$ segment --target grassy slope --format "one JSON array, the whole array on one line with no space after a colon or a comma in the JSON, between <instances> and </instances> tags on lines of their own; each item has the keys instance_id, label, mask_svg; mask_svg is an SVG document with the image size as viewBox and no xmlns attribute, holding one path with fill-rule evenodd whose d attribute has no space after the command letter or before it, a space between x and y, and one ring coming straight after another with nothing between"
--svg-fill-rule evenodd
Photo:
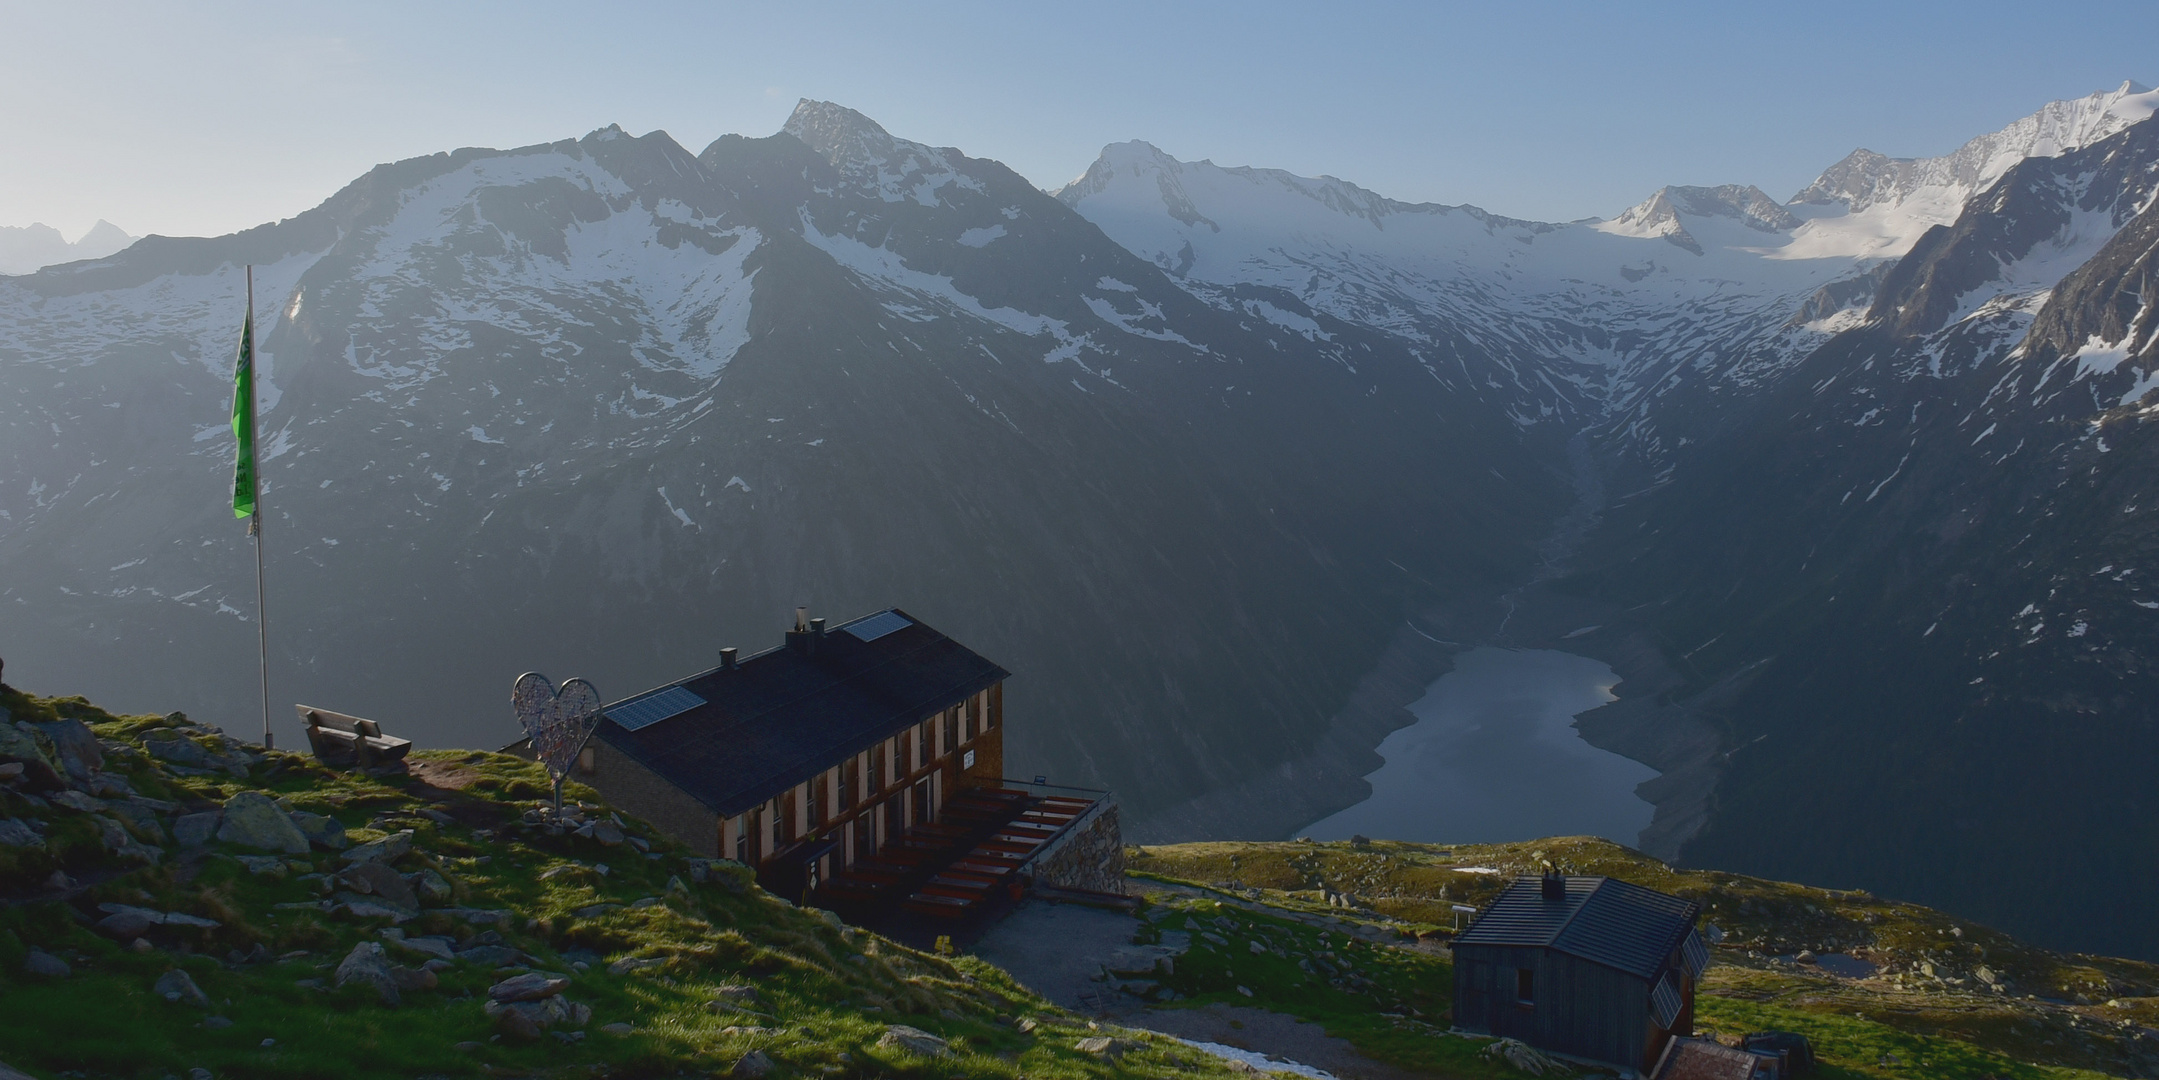
<instances>
[{"instance_id":1,"label":"grassy slope","mask_svg":"<svg viewBox=\"0 0 2159 1080\"><path fill-rule=\"evenodd\" d=\"M400 870L436 869L455 884L457 905L513 912L498 931L547 970L574 974L568 997L593 1009L587 1037L576 1043L494 1041L480 1005L497 972L452 968L433 991L408 992L394 1009L363 988L311 989L359 940L376 939L388 923L274 906L317 900L317 885L297 874L253 875L220 843L190 857L172 848L159 866L117 861L97 839L90 815L0 794L0 816L44 818L53 852L0 846L0 1061L37 1072L149 1078L207 1068L220 1077L341 1077L443 1075L631 1076L723 1073L747 1050L762 1049L780 1064L780 1075L1030 1077L1231 1075L1216 1059L1155 1039L1113 1064L1074 1050L1087 1022L1055 1010L980 961L924 955L791 907L748 884L739 869L722 863L708 884L668 888L671 878L692 878L692 860L655 836L657 858L513 826L548 790L538 767L502 755L458 752L415 754L434 782L333 773L296 754L268 754L244 776L176 776L142 753L108 752L107 771L125 776L139 794L189 805L217 802L246 787L340 818L356 842L409 827L417 843ZM113 717L78 699L33 699L7 691L0 701L19 720L73 715L103 738L139 748L143 731L174 726L217 748L220 737L181 718ZM157 950L136 953L91 931L87 923L106 900L216 918L216 930L153 929ZM888 1023L906 1023L949 1038L957 1057L912 1058L874 1046ZM214 1002L210 1013L151 994L152 982L172 967L186 969ZM707 1011L721 985L752 984L771 1019ZM29 946L56 953L74 966L72 977L52 981L23 973ZM472 936L478 928L436 911L405 925L407 933ZM91 887L69 900L35 899L55 865ZM623 956L665 957L665 964L615 977L605 965ZM579 918L577 908L649 897L662 902ZM275 959L254 964L232 959L259 944ZM316 871L336 869L335 856L318 851L305 858ZM597 1030L616 1021L635 1025L626 1037ZM450 825L417 814L423 808L453 815ZM212 1012L233 1022L215 1030L203 1022ZM392 959L417 966L422 958L391 951ZM1025 1016L1040 1024L1031 1034L1017 1029Z\"/></svg>"},{"instance_id":2,"label":"grassy slope","mask_svg":"<svg viewBox=\"0 0 2159 1080\"><path fill-rule=\"evenodd\" d=\"M1264 908L1386 922L1442 939L1454 903L1482 905L1516 874L1531 873L1547 857L1573 872L1609 875L1700 901L1723 934L1698 1007L1700 1028L1725 1034L1773 1028L1806 1032L1815 1043L1831 1076L2017 1078L2156 1074L2159 1058L2139 1027L2159 1017L2159 965L2054 953L1916 905L1723 873L1675 869L1627 848L1594 838L1557 838L1531 843L1442 847L1396 843L1206 843L1135 849L1131 864L1135 876L1237 889ZM1233 967L1241 983L1284 1010L1316 1020L1378 1058L1412 1066L1442 1065L1465 1056L1404 1034L1424 1030L1417 1019L1387 1020L1376 1012L1403 1003L1433 1018L1443 1017L1450 969L1445 960L1400 949L1379 950L1397 955L1372 967L1379 987L1360 1010L1339 995L1317 992L1294 964L1247 963L1237 937L1211 956L1195 942L1191 980L1176 983L1202 1000L1244 1000L1208 967L1214 961ZM1813 966L1778 960L1803 950L1849 953L1883 966L1877 977L1857 981L1831 977ZM1322 890L1356 895L1358 910L1329 908ZM1489 867L1499 874L1464 873L1454 867Z\"/></svg>"}]
</instances>

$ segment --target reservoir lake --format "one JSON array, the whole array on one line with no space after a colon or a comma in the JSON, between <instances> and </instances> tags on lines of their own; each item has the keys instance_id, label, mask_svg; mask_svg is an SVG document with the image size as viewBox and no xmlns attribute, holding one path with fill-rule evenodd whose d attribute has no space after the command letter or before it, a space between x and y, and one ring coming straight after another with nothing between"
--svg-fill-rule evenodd
<instances>
[{"instance_id":1,"label":"reservoir lake","mask_svg":"<svg viewBox=\"0 0 2159 1080\"><path fill-rule=\"evenodd\" d=\"M1386 764L1366 777L1374 792L1368 799L1299 830L1297 835L1334 841L1359 834L1374 838L1436 843L1508 842L1560 835L1595 835L1633 846L1655 810L1635 794L1635 786L1659 774L1646 765L1588 744L1573 726L1574 716L1609 702L1618 677L1601 661L1557 651L1478 647L1455 657L1455 669L1437 679L1409 709L1417 722L1391 733L1376 749Z\"/></svg>"}]
</instances>

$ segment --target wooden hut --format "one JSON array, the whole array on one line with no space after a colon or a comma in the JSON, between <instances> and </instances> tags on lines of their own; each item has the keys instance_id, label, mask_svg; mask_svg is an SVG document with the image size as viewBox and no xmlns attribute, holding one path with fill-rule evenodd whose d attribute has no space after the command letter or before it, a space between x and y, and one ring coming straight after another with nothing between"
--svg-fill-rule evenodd
<instances>
[{"instance_id":1,"label":"wooden hut","mask_svg":"<svg viewBox=\"0 0 2159 1080\"><path fill-rule=\"evenodd\" d=\"M1695 984L1707 963L1707 949L1694 929L1701 910L1695 903L1611 878L1552 875L1516 879L1454 942L1454 1023L1459 1030L1517 1039L1539 1049L1644 1072L1653 1068L1674 1035L1692 1035Z\"/></svg>"}]
</instances>

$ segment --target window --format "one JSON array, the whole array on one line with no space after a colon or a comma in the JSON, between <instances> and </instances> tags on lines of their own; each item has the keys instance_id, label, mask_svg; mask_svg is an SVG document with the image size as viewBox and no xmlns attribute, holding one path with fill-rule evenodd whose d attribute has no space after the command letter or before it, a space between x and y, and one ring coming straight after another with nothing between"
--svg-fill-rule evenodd
<instances>
[{"instance_id":1,"label":"window","mask_svg":"<svg viewBox=\"0 0 2159 1080\"><path fill-rule=\"evenodd\" d=\"M942 713L936 719L936 747L937 755L941 758L951 752L952 746L951 737L952 727L949 713Z\"/></svg>"},{"instance_id":2,"label":"window","mask_svg":"<svg viewBox=\"0 0 2159 1080\"><path fill-rule=\"evenodd\" d=\"M916 742L917 768L926 767L933 758L931 743L931 731L934 721L925 721L916 728Z\"/></svg>"},{"instance_id":3,"label":"window","mask_svg":"<svg viewBox=\"0 0 2159 1080\"><path fill-rule=\"evenodd\" d=\"M578 764L580 772L589 775L596 772L596 749L588 744L579 751Z\"/></svg>"},{"instance_id":4,"label":"window","mask_svg":"<svg viewBox=\"0 0 2159 1080\"><path fill-rule=\"evenodd\" d=\"M819 773L811 782L809 819L812 828L824 825L828 819L828 810L829 788L828 773Z\"/></svg>"},{"instance_id":5,"label":"window","mask_svg":"<svg viewBox=\"0 0 2159 1080\"><path fill-rule=\"evenodd\" d=\"M851 756L840 766L840 806L842 810L852 808L859 800L860 767L858 756Z\"/></svg>"},{"instance_id":6,"label":"window","mask_svg":"<svg viewBox=\"0 0 2159 1080\"><path fill-rule=\"evenodd\" d=\"M976 699L973 706L982 718L982 730L987 731L994 727L995 713L989 707L988 695L986 693Z\"/></svg>"},{"instance_id":7,"label":"window","mask_svg":"<svg viewBox=\"0 0 2159 1080\"><path fill-rule=\"evenodd\" d=\"M1521 1004L1534 1004L1534 969L1528 968L1518 968L1516 974L1516 1001Z\"/></svg>"},{"instance_id":8,"label":"window","mask_svg":"<svg viewBox=\"0 0 2159 1080\"><path fill-rule=\"evenodd\" d=\"M881 741L869 750L869 791L873 796L882 790L886 784L884 763L885 759L885 744Z\"/></svg>"},{"instance_id":9,"label":"window","mask_svg":"<svg viewBox=\"0 0 2159 1080\"><path fill-rule=\"evenodd\" d=\"M975 716L973 710L962 708L961 713L961 742L973 741L976 734Z\"/></svg>"}]
</instances>

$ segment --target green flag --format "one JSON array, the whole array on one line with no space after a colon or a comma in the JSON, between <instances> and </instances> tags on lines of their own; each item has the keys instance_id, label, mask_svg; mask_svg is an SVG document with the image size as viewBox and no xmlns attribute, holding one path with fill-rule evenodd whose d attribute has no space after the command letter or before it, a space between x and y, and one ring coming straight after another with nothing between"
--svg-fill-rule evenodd
<instances>
[{"instance_id":1,"label":"green flag","mask_svg":"<svg viewBox=\"0 0 2159 1080\"><path fill-rule=\"evenodd\" d=\"M252 310L251 303L243 324L236 365L231 425L237 440L238 451L235 463L233 505L236 518L248 518L257 511L257 486L255 452L255 419L254 415Z\"/></svg>"}]
</instances>

